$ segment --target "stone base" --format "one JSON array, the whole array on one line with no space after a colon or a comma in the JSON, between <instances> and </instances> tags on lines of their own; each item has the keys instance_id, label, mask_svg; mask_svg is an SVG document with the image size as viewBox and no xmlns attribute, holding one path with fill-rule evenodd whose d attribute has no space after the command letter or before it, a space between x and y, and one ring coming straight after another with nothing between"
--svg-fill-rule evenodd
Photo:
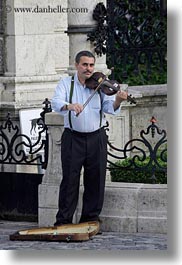
<instances>
[{"instance_id":1,"label":"stone base","mask_svg":"<svg viewBox=\"0 0 182 265\"><path fill-rule=\"evenodd\" d=\"M167 218L166 214L165 213L164 217L138 217L138 227L137 232L142 233L160 233L164 234L167 233Z\"/></svg>"},{"instance_id":2,"label":"stone base","mask_svg":"<svg viewBox=\"0 0 182 265\"><path fill-rule=\"evenodd\" d=\"M101 228L104 231L111 232L135 233L137 232L152 233L167 233L167 185L161 184L146 184L124 183L107 183L105 191L105 196L103 208L100 217L102 221ZM79 205L78 203L77 218L78 220L81 212L81 200L83 191L83 187L81 187Z\"/></svg>"},{"instance_id":3,"label":"stone base","mask_svg":"<svg viewBox=\"0 0 182 265\"><path fill-rule=\"evenodd\" d=\"M167 185L163 184L146 184L124 183L106 183L105 196L103 208L100 217L102 222L101 227L102 231L109 232L136 233L138 232L142 233L167 233ZM54 224L57 211L57 206L59 190L59 185L47 183L44 183L39 186L39 226L51 226ZM78 205L75 214L73 222L77 223L79 220L82 208L82 203L83 187L81 184L80 189L80 193Z\"/></svg>"}]
</instances>

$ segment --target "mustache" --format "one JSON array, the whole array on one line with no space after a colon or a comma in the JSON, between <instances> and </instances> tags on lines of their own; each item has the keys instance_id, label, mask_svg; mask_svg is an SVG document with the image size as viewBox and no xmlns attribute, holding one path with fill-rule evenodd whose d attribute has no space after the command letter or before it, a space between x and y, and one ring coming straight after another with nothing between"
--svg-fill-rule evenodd
<instances>
[{"instance_id":1,"label":"mustache","mask_svg":"<svg viewBox=\"0 0 182 265\"><path fill-rule=\"evenodd\" d=\"M93 72L87 71L83 72L86 73L91 73Z\"/></svg>"}]
</instances>

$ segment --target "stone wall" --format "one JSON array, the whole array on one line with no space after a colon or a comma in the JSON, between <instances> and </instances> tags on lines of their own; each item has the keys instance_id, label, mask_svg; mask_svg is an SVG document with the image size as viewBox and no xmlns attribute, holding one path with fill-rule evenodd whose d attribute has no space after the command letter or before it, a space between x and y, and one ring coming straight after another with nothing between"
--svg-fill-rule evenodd
<instances>
[{"instance_id":1,"label":"stone wall","mask_svg":"<svg viewBox=\"0 0 182 265\"><path fill-rule=\"evenodd\" d=\"M154 184L120 183L111 183L107 182L105 190L104 206L100 216L101 222L101 229L104 231L108 231L128 233L167 233L167 185L161 184ZM80 194L80 198L76 215L78 222L81 212L83 187L82 185Z\"/></svg>"},{"instance_id":2,"label":"stone wall","mask_svg":"<svg viewBox=\"0 0 182 265\"><path fill-rule=\"evenodd\" d=\"M157 121L157 125L161 129L167 130L167 125L166 121L167 115L167 84L161 85L139 86L134 86L128 87L128 93L136 97L136 105L131 104L127 102L123 102L121 105L121 111L119 115L115 116L107 115L107 119L109 122L110 127L109 130L109 138L111 143L116 146L123 148L127 141L131 139L138 138L141 130L145 130L150 123L150 119L154 116ZM150 140L154 142L153 143L158 141L157 135L153 140L150 136Z\"/></svg>"}]
</instances>

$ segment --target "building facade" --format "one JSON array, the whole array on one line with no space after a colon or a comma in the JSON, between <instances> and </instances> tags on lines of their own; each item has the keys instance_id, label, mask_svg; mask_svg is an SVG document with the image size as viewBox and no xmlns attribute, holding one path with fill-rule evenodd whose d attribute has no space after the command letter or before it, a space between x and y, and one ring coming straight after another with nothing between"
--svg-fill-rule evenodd
<instances>
[{"instance_id":1,"label":"building facade","mask_svg":"<svg viewBox=\"0 0 182 265\"><path fill-rule=\"evenodd\" d=\"M47 0L43 1L37 0L0 0L0 126L6 119L7 114L9 111L15 124L19 124L19 114L20 110L28 110L34 108L41 108L45 98L51 99L55 88L60 78L74 73L74 60L75 54L81 50L90 50L95 53L94 46L88 39L88 33L92 31L96 26L96 21L92 17L95 6L101 1L97 0L80 1L82 0ZM160 123L162 129L166 128L167 85L163 85L141 86L129 87L128 91L136 95L137 105L131 105L127 102L123 103L120 114L115 117L108 117L109 125L109 138L111 143L116 146L122 148L128 140L138 137L140 131L147 126L152 116L155 116ZM57 210L57 196L61 175L60 176L59 162L53 158L55 164L48 167L48 173L44 175L44 179L39 189L39 220L40 225L50 225L54 222L53 218ZM98 56L96 54L96 69L108 74L109 70L106 64L106 55ZM0 172L7 171L17 172L20 168L16 165L11 166L0 164ZM59 149L59 140L54 141L57 152ZM28 165L27 172L32 172L32 167ZM50 127L50 134L54 134L54 128ZM56 117L55 123L60 120ZM106 6L106 0L102 1ZM109 175L107 179L109 182Z\"/></svg>"}]
</instances>

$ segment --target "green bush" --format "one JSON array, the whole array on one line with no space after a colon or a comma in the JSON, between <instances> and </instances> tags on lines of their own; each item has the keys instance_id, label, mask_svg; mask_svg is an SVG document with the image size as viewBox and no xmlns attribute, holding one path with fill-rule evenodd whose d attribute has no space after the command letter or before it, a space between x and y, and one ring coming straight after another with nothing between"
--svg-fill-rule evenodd
<instances>
[{"instance_id":1,"label":"green bush","mask_svg":"<svg viewBox=\"0 0 182 265\"><path fill-rule=\"evenodd\" d=\"M130 86L148 85L159 84L166 84L167 82L167 71L166 69L162 71L159 67L153 67L150 75L147 75L146 67L143 65L138 65L138 70L139 68L138 74L134 73L134 68L133 70L131 66L128 66L127 71L127 77L123 78L121 74L123 69L122 70L122 66L116 65L115 68L115 78L118 82L122 83L126 83Z\"/></svg>"},{"instance_id":2,"label":"green bush","mask_svg":"<svg viewBox=\"0 0 182 265\"><path fill-rule=\"evenodd\" d=\"M130 166L131 162L131 158L128 158L124 160L120 160L116 162L115 163L116 166L111 165L110 169L111 179L112 182L118 182L139 183L147 183L166 184L167 182L167 173L163 171L161 171L160 167L156 165L155 178L155 180L153 180L152 175L152 165L148 165L149 161L150 161L150 157L148 157L143 161L142 162L140 158L135 161L136 165L141 168L141 169L138 169L134 168L134 165ZM165 167L166 167L166 162L162 161L159 157L157 160L160 166ZM147 167L147 170L143 171L142 170L142 167ZM117 168L115 167L120 166ZM123 168L118 168L121 167Z\"/></svg>"},{"instance_id":3,"label":"green bush","mask_svg":"<svg viewBox=\"0 0 182 265\"><path fill-rule=\"evenodd\" d=\"M162 84L167 84L167 14L164 12L161 13L162 7L161 1L139 1L119 0L114 2L114 14L121 14L111 17L111 27L114 27L112 32L109 27L108 29L107 51L106 56L107 64L109 69L114 68L114 79L121 83L126 83L130 86ZM126 19L126 13L131 15L130 19Z\"/></svg>"}]
</instances>

